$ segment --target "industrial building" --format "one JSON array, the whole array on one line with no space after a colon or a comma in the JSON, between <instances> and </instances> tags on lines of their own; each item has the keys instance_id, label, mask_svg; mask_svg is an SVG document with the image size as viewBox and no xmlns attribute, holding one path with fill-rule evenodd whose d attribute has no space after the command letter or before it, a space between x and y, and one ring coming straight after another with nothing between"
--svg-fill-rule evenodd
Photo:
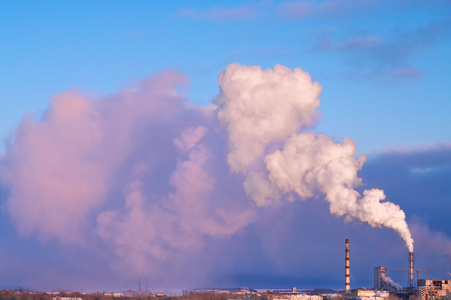
<instances>
[{"instance_id":1,"label":"industrial building","mask_svg":"<svg viewBox=\"0 0 451 300\"><path fill-rule=\"evenodd\" d=\"M384 280L382 279L384 275L385 277L386 275L386 267L384 266L377 266L379 267L374 267L374 289L380 290L382 289L386 289L386 285Z\"/></svg>"},{"instance_id":2,"label":"industrial building","mask_svg":"<svg viewBox=\"0 0 451 300\"><path fill-rule=\"evenodd\" d=\"M442 280L422 279L418 279L418 285L417 294L420 299L425 300L451 299L451 280Z\"/></svg>"},{"instance_id":3,"label":"industrial building","mask_svg":"<svg viewBox=\"0 0 451 300\"><path fill-rule=\"evenodd\" d=\"M387 268L384 266L377 266L379 267L374 267L374 289L379 290L385 290L391 292L395 292L399 290L400 286L391 280L391 278L387 276Z\"/></svg>"}]
</instances>

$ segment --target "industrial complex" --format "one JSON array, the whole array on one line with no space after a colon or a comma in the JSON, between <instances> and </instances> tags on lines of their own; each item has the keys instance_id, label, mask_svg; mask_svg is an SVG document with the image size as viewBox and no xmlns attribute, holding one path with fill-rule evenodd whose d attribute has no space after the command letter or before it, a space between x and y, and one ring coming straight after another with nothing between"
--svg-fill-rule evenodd
<instances>
[{"instance_id":1,"label":"industrial complex","mask_svg":"<svg viewBox=\"0 0 451 300\"><path fill-rule=\"evenodd\" d=\"M295 287L287 290L238 288L226 289L203 289L183 290L178 296L169 296L164 293L149 291L146 283L145 290L141 289L141 280L139 284L139 291L130 290L122 292L89 294L75 293L71 295L64 293L57 295L53 293L31 293L27 291L8 291L0 291L0 300L11 300L18 299L13 293L21 293L36 294L39 296L25 299L42 300L97 300L130 299L149 300L153 298L185 300L191 299L206 300L233 300L237 299L256 300L260 299L265 300L393 300L397 299L422 300L451 300L451 279L420 279L420 272L431 272L426 270L414 269L414 257L413 252L409 252L407 270L390 270L408 272L408 282L407 287L403 287L393 281L387 274L386 266L374 266L374 287L370 289L359 288L351 290L349 239L345 239L345 276L344 280L345 290L320 289L310 290L302 290ZM414 274L416 270L416 281Z\"/></svg>"},{"instance_id":2,"label":"industrial complex","mask_svg":"<svg viewBox=\"0 0 451 300\"><path fill-rule=\"evenodd\" d=\"M426 300L451 299L451 280L443 279L431 280L433 279L419 279L419 272L430 272L430 271L416 269L417 276L415 285L414 278L414 257L413 252L409 252L408 261L408 270L393 270L396 271L406 271L408 274L408 287L402 287L387 276L387 268L384 266L380 266L374 267L374 289L350 289L350 269L349 240L347 238L345 244L345 291L342 296L347 299L367 299L365 298L382 299L387 298L391 295L395 295L400 298L407 299L413 297L417 299Z\"/></svg>"},{"instance_id":3,"label":"industrial complex","mask_svg":"<svg viewBox=\"0 0 451 300\"><path fill-rule=\"evenodd\" d=\"M445 279L438 279L434 280L430 279L420 279L419 276L420 272L431 272L417 268L416 285L414 281L414 257L413 252L409 252L408 261L408 270L393 270L396 271L406 271L408 274L408 287L402 287L387 276L387 268L384 266L380 266L374 267L374 289L350 289L350 269L349 240L345 239L345 290L341 297L349 299L363 299L368 298L380 299L387 298L391 295L395 295L400 298L407 299L414 296L417 299L426 300L451 299L451 280ZM331 296L326 294L326 298Z\"/></svg>"},{"instance_id":4,"label":"industrial complex","mask_svg":"<svg viewBox=\"0 0 451 300\"><path fill-rule=\"evenodd\" d=\"M345 287L344 291L333 291L329 290L319 291L297 291L295 287L288 291L276 291L270 290L266 291L256 291L260 295L266 294L266 299L279 300L283 299L322 300L335 300L339 299L358 300L370 299L379 300L393 298L427 300L434 300L451 299L451 280L445 279L419 279L420 272L431 272L429 271L416 269L416 284L414 278L414 257L413 252L409 252L408 261L408 270L392 270L395 271L403 271L408 273L408 287L402 287L387 276L387 268L383 266L374 267L374 285L373 289L351 289L350 274L350 262L349 239L345 239Z\"/></svg>"},{"instance_id":5,"label":"industrial complex","mask_svg":"<svg viewBox=\"0 0 451 300\"><path fill-rule=\"evenodd\" d=\"M294 287L289 290L255 290L249 289L231 290L211 289L207 291L211 293L229 294L234 296L226 299L239 299L239 297L243 297L247 299L294 300L365 300L405 299L428 300L438 300L451 299L451 279L419 279L420 272L431 272L429 271L416 269L416 283L414 279L414 257L413 252L409 252L408 259L408 270L391 270L407 272L408 276L408 287L403 287L393 281L387 274L387 268L383 266L374 267L374 285L373 289L351 289L350 274L350 262L349 239L345 239L345 289L341 291L337 290L298 290ZM199 293L199 289L195 291L186 291L186 294Z\"/></svg>"}]
</instances>

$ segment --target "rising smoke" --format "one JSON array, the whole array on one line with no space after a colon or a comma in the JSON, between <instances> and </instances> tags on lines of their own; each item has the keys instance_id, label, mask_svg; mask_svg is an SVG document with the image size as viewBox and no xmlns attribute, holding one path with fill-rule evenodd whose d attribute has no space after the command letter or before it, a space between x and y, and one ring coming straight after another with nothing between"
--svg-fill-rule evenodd
<instances>
[{"instance_id":1,"label":"rising smoke","mask_svg":"<svg viewBox=\"0 0 451 300\"><path fill-rule=\"evenodd\" d=\"M392 279L384 274L381 274L381 279L386 283L394 287L398 290L401 290L402 289L401 285L400 285L392 280Z\"/></svg>"},{"instance_id":2,"label":"rising smoke","mask_svg":"<svg viewBox=\"0 0 451 300\"><path fill-rule=\"evenodd\" d=\"M219 75L220 94L214 99L215 106L200 108L188 103L184 94L179 92L187 83L185 76L171 72L161 73L142 81L139 86L104 98L92 99L76 91L65 92L55 97L43 119L36 123L30 116L24 119L12 138L8 149L1 159L1 183L9 189L7 209L18 230L25 236L35 234L45 240L54 239L64 244L84 245L92 239L112 250L116 258L112 265L115 270L144 274L163 261L174 260L180 252L197 252L209 239L219 239L235 234L255 220L257 207L269 207L294 192L300 200L323 194L332 214L369 223L373 227L383 226L394 229L402 238L411 252L414 245L402 209L386 200L383 190L373 189L364 191L362 196L355 189L362 183L357 174L365 160L364 156L356 158L355 143L348 139L336 144L329 136L304 131L315 125L318 115L320 84L311 81L309 74L300 69L291 70L279 65L267 70L233 64Z\"/></svg>"},{"instance_id":3,"label":"rising smoke","mask_svg":"<svg viewBox=\"0 0 451 300\"><path fill-rule=\"evenodd\" d=\"M301 199L309 198L318 193L324 194L332 214L345 217L347 221L355 219L365 222L374 227L385 227L394 229L404 241L409 251L413 251L413 240L403 212L399 206L385 200L384 191L377 189L365 190L362 197L355 189L361 182L357 174L365 160L365 155L355 159L356 150L355 143L346 138L340 143L336 143L329 136L313 133L299 133L306 127L314 124L316 117L316 109L319 105L318 96L321 90L319 84L311 81L309 74L299 69L292 70L279 65L272 69L264 71L257 67L247 67L234 64L228 67L219 77L221 92L214 102L219 105L218 117L228 133L230 151L228 161L233 171L243 173L248 177L243 184L247 194L260 206L268 205L286 193L293 192L297 193ZM266 165L262 166L263 160Z\"/></svg>"}]
</instances>

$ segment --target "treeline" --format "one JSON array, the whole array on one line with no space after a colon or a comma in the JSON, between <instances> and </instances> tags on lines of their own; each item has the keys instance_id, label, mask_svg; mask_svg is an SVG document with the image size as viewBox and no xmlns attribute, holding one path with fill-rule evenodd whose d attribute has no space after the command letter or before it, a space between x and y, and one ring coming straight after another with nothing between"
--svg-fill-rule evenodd
<instances>
[{"instance_id":1,"label":"treeline","mask_svg":"<svg viewBox=\"0 0 451 300\"><path fill-rule=\"evenodd\" d=\"M232 298L233 296L229 294L200 293L193 293L181 296L149 295L140 295L129 297L113 297L110 295L104 295L100 293L83 294L75 292L76 293L65 293L63 292L58 294L36 293L25 291L1 290L0 293L0 300L51 300L56 297L62 297L81 298L84 300L226 300ZM267 299L265 298L254 296L250 298L254 300L263 299Z\"/></svg>"},{"instance_id":2,"label":"treeline","mask_svg":"<svg viewBox=\"0 0 451 300\"><path fill-rule=\"evenodd\" d=\"M5 290L1 290L0 293L0 300L51 300L54 295L50 295L45 293L32 293L24 291L20 291Z\"/></svg>"},{"instance_id":3,"label":"treeline","mask_svg":"<svg viewBox=\"0 0 451 300\"><path fill-rule=\"evenodd\" d=\"M239 299L262 300L267 300L272 298L266 294L259 296L255 295L249 295L245 298L243 295L223 294L219 294L204 292L196 292L181 296L151 295L139 295L128 297L123 296L121 297L114 297L110 295L104 295L100 293L83 294L78 292L70 293L62 292L58 294L34 293L27 291L0 290L0 300L51 300L56 297L61 297L80 298L84 300L216 300ZM387 300L421 300L412 295L409 297L402 299L393 294L389 296ZM344 296L334 298L334 300L347 300Z\"/></svg>"}]
</instances>

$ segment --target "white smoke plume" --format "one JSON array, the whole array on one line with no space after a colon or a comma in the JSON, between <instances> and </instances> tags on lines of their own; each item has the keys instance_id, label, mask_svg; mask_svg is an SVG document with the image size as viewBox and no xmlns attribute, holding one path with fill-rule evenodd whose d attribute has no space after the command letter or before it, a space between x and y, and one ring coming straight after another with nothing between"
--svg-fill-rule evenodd
<instances>
[{"instance_id":1,"label":"white smoke plume","mask_svg":"<svg viewBox=\"0 0 451 300\"><path fill-rule=\"evenodd\" d=\"M220 94L213 102L219 106L218 118L228 132L229 148L228 161L232 170L236 172L246 172L255 160L261 159L266 146L272 142L282 141L301 129L314 124L316 116L315 111L319 104L318 96L321 90L320 84L311 82L310 76L299 68L292 70L277 64L274 69L263 71L258 66L248 67L234 64L229 66L226 71L221 73L219 77Z\"/></svg>"},{"instance_id":2,"label":"white smoke plume","mask_svg":"<svg viewBox=\"0 0 451 300\"><path fill-rule=\"evenodd\" d=\"M218 118L228 131L230 152L227 159L232 170L247 175L244 185L247 194L260 206L267 205L289 192L295 192L303 199L309 198L319 193L323 194L330 205L330 213L339 216L345 216L347 221L356 219L375 227L383 226L394 229L404 241L409 251L413 251L413 240L403 212L399 206L385 200L385 196L383 190L373 189L364 191L362 196L354 189L362 183L357 174L365 160L365 155L355 159L356 150L355 143L345 137L342 143L336 143L328 136L312 133L299 133L302 129L313 124L316 117L316 109L319 105L318 95L321 89L318 83L312 82L309 74L298 68L293 70L280 66L265 71L258 67L247 67L234 64L228 67L219 77L221 92L214 102L218 104ZM276 149L276 143L283 144L283 150ZM262 167L259 161L264 161L266 165Z\"/></svg>"},{"instance_id":3,"label":"white smoke plume","mask_svg":"<svg viewBox=\"0 0 451 300\"><path fill-rule=\"evenodd\" d=\"M384 274L381 274L381 279L386 283L394 287L398 290L401 290L402 289L401 285L400 285L392 280L392 279Z\"/></svg>"}]
</instances>

